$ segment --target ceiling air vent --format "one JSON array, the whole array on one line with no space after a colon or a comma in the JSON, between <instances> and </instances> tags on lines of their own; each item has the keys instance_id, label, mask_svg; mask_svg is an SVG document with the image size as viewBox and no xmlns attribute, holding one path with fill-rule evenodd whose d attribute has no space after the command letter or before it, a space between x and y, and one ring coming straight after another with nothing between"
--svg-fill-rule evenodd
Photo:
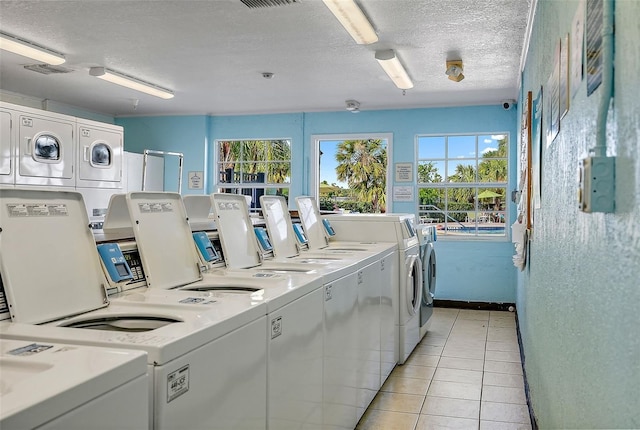
<instances>
[{"instance_id":1,"label":"ceiling air vent","mask_svg":"<svg viewBox=\"0 0 640 430\"><path fill-rule=\"evenodd\" d=\"M54 74L59 74L68 73L73 71L73 69L65 68L65 67L46 64L33 64L24 66L25 69L47 75Z\"/></svg>"},{"instance_id":2,"label":"ceiling air vent","mask_svg":"<svg viewBox=\"0 0 640 430\"><path fill-rule=\"evenodd\" d=\"M282 6L291 4L300 3L300 0L241 0L241 2L250 8L258 8L269 7Z\"/></svg>"}]
</instances>

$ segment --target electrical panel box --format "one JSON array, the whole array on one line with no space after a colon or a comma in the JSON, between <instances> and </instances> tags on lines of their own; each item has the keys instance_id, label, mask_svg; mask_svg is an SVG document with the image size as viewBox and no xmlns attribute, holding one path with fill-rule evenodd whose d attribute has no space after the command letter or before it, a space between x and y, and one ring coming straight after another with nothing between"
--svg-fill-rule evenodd
<instances>
[{"instance_id":1,"label":"electrical panel box","mask_svg":"<svg viewBox=\"0 0 640 430\"><path fill-rule=\"evenodd\" d=\"M579 186L578 193L579 209L584 212L590 213L595 212L603 212L607 213L614 212L615 194L615 157L593 156L582 159L579 166Z\"/></svg>"}]
</instances>

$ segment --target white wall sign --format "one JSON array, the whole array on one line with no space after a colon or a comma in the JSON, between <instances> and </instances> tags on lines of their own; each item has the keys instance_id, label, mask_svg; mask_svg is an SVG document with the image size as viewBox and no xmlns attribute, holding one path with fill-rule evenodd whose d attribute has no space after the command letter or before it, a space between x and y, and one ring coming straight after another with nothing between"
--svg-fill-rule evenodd
<instances>
[{"instance_id":1,"label":"white wall sign","mask_svg":"<svg viewBox=\"0 0 640 430\"><path fill-rule=\"evenodd\" d=\"M410 202L414 200L414 194L412 186L393 186L393 201L400 202Z\"/></svg>"},{"instance_id":2,"label":"white wall sign","mask_svg":"<svg viewBox=\"0 0 640 430\"><path fill-rule=\"evenodd\" d=\"M413 182L413 163L395 163L395 182Z\"/></svg>"},{"instance_id":3,"label":"white wall sign","mask_svg":"<svg viewBox=\"0 0 640 430\"><path fill-rule=\"evenodd\" d=\"M202 171L189 171L188 176L188 188L191 189L203 189L204 177L204 172Z\"/></svg>"}]
</instances>

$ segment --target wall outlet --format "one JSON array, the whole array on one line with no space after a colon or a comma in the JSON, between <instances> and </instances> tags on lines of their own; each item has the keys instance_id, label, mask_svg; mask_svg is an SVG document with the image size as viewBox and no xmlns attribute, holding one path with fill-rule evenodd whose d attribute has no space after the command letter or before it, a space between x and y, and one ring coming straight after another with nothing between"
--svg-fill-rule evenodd
<instances>
[{"instance_id":1,"label":"wall outlet","mask_svg":"<svg viewBox=\"0 0 640 430\"><path fill-rule=\"evenodd\" d=\"M592 156L581 160L579 167L579 186L578 193L579 209L586 213L599 212L603 212L607 213L614 212L615 194L615 157L596 156Z\"/></svg>"}]
</instances>

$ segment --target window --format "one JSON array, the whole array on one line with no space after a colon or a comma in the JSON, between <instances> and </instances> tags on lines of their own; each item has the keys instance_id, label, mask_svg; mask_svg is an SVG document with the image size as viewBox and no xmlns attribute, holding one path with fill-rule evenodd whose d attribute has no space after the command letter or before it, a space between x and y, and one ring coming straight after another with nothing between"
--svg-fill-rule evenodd
<instances>
[{"instance_id":1,"label":"window","mask_svg":"<svg viewBox=\"0 0 640 430\"><path fill-rule=\"evenodd\" d=\"M275 195L281 195L288 199L291 179L291 141L287 139L274 139L272 140L220 140L216 142L217 156L217 186L220 192L226 192L246 195L252 198L251 208L259 208L259 197L264 194Z\"/></svg>"},{"instance_id":2,"label":"window","mask_svg":"<svg viewBox=\"0 0 640 430\"><path fill-rule=\"evenodd\" d=\"M449 237L503 238L506 236L505 223L507 218L506 203L508 172L508 133L495 133L497 134L417 136L417 150L418 156L417 171L418 193L418 213L422 222L437 224L439 235Z\"/></svg>"}]
</instances>

